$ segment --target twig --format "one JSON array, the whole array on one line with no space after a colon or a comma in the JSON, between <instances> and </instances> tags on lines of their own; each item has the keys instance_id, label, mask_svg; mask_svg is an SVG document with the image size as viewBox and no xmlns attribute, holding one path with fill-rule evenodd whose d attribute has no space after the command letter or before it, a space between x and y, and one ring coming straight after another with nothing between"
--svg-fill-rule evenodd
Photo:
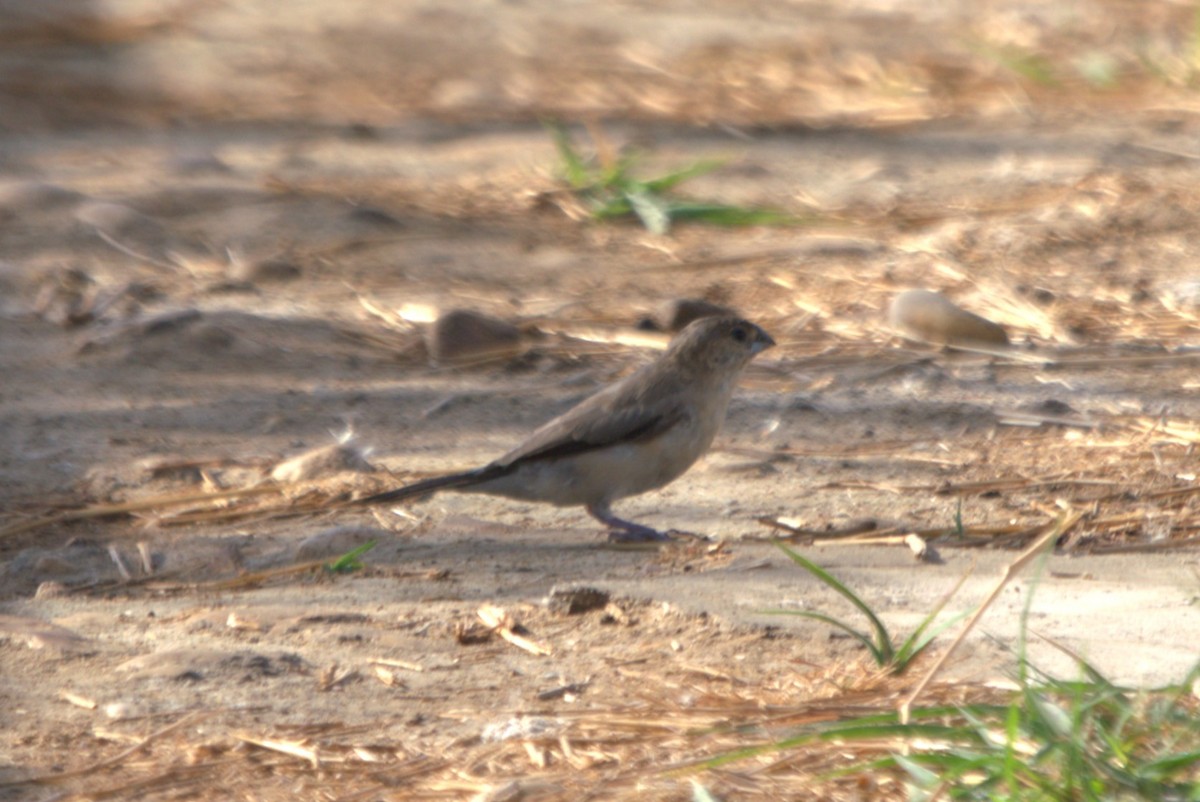
<instances>
[{"instance_id":1,"label":"twig","mask_svg":"<svg viewBox=\"0 0 1200 802\"><path fill-rule=\"evenodd\" d=\"M12 782L0 783L0 788L31 784L51 784L101 771L118 765L147 747L155 741L181 728L213 715L215 710L197 710L187 714L177 721L153 732L131 747L113 757L77 770L40 776Z\"/></svg>"},{"instance_id":2,"label":"twig","mask_svg":"<svg viewBox=\"0 0 1200 802\"><path fill-rule=\"evenodd\" d=\"M0 530L0 539L58 523L78 521L156 509L165 507L261 495L282 494L287 487L281 485L266 485L254 487L234 489L210 493L191 493L165 496L113 504L101 504L54 514L47 517L10 525Z\"/></svg>"},{"instance_id":3,"label":"twig","mask_svg":"<svg viewBox=\"0 0 1200 802\"><path fill-rule=\"evenodd\" d=\"M259 738L238 733L235 737L244 742L265 749L305 760L315 769L320 768L320 760L315 748L308 747L299 742L276 740L278 739Z\"/></svg>"},{"instance_id":4,"label":"twig","mask_svg":"<svg viewBox=\"0 0 1200 802\"><path fill-rule=\"evenodd\" d=\"M930 683L1010 581L1049 544L1056 540L1076 525L1086 514L1082 511L1064 511L1058 520L1041 536L1005 568L999 581L948 648L943 652L933 666L901 704L898 709L902 723L908 723L911 705Z\"/></svg>"},{"instance_id":5,"label":"twig","mask_svg":"<svg viewBox=\"0 0 1200 802\"><path fill-rule=\"evenodd\" d=\"M486 604L477 609L477 615L484 624L495 631L505 640L515 646L536 655L545 656L552 654L552 650L547 646L520 635L513 630L518 625L506 611L493 605Z\"/></svg>"}]
</instances>

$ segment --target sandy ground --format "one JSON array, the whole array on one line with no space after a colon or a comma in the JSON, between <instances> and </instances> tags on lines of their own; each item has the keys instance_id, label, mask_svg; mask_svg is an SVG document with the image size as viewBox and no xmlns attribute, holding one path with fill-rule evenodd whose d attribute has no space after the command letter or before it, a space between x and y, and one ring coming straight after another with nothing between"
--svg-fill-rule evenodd
<instances>
[{"instance_id":1,"label":"sandy ground","mask_svg":"<svg viewBox=\"0 0 1200 802\"><path fill-rule=\"evenodd\" d=\"M0 799L202 798L228 783L246 798L470 798L569 763L575 779L524 787L528 798L610 798L637 790L638 798L685 799L691 786L652 769L706 748L683 740L632 751L628 721L700 709L718 692L802 707L868 675L863 651L821 625L768 611L817 610L853 618L851 607L764 542L779 517L826 537L793 545L859 591L896 631L909 631L969 571L951 612L978 604L1030 539L1070 512L1082 513L1047 563L1009 585L944 676L983 681L1009 672L1025 607L1036 664L1070 676L1064 645L1123 683L1178 681L1200 657L1200 561L1195 550L1199 270L1195 269L1200 187L1195 96L1175 84L1174 6L1141 4L1130 40L1109 38L1096 18L1130 12L1122 3L1076 4L1077 17L1030 13L1019 4L864 4L638 3L556 8L464 2L424 7L305 3L283 20L255 4L138 4L7 5L0 142L0 526L91 505L265 486L269 494L48 524L0 540ZM619 514L708 537L650 550L612 548L584 513L450 493L397 511L337 509L337 501L425 474L477 465L505 451L533 427L652 356L653 350L578 338L628 333L663 300L701 296L740 308L781 343L749 369L715 452L668 489L620 504ZM696 197L785 209L810 221L798 227L678 227L668 236L577 219L561 191L555 150L538 116L588 121L604 147L639 149L646 174L720 157L726 166L685 186ZM883 320L892 296L908 287L931 287L1005 325L1016 345L1009 355L947 353L898 339ZM511 361L455 369L428 364L421 329L398 311L473 307L526 325L526 348ZM347 434L366 465L274 486L272 468ZM1097 53L1131 64L1135 33L1164 70L1154 79L1129 73L1107 90L1083 83L1071 65ZM505 608L550 655L532 654L485 632L476 615L482 604ZM333 558L370 539L378 543L354 574L288 569ZM1013 53L1053 53L1056 81L1033 81L1012 68ZM577 615L546 599L567 587L596 588L608 601ZM935 540L942 562L920 564L898 540L913 531ZM726 798L779 798L777 787L713 779ZM261 743L319 747L325 769ZM180 721L131 760L125 749Z\"/></svg>"}]
</instances>

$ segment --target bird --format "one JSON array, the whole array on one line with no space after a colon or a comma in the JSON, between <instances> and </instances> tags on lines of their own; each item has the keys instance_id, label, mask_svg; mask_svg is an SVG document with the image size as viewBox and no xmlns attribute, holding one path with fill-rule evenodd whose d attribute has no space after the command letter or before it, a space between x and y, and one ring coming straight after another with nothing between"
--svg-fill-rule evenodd
<instances>
[{"instance_id":1,"label":"bird","mask_svg":"<svg viewBox=\"0 0 1200 802\"><path fill-rule=\"evenodd\" d=\"M737 379L751 359L776 343L760 326L736 316L712 316L695 320L676 335L660 358L594 394L534 431L524 442L488 464L473 470L436 476L357 500L358 504L383 504L421 497L445 490L486 494L561 506L583 506L588 514L606 526L610 542L669 541L666 533L616 516L610 507L614 501L658 489L682 475L707 451L724 420Z\"/></svg>"}]
</instances>

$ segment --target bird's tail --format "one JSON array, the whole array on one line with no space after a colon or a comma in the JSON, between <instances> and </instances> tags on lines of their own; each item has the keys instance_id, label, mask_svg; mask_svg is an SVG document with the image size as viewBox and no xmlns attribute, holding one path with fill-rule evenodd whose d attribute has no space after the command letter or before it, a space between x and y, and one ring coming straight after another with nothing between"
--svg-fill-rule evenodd
<instances>
[{"instance_id":1,"label":"bird's tail","mask_svg":"<svg viewBox=\"0 0 1200 802\"><path fill-rule=\"evenodd\" d=\"M405 486L356 500L353 504L362 505L370 505L395 502L432 494L441 490L469 487L495 477L497 472L491 465L487 467L471 471L434 477L416 482Z\"/></svg>"}]
</instances>

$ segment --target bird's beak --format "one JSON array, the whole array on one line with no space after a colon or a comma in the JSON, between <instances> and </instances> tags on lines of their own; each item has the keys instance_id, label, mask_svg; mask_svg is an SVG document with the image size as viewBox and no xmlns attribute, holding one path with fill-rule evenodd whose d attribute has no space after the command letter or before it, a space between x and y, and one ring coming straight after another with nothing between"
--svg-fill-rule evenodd
<instances>
[{"instance_id":1,"label":"bird's beak","mask_svg":"<svg viewBox=\"0 0 1200 802\"><path fill-rule=\"evenodd\" d=\"M752 355L756 355L765 350L776 345L774 339L763 329L756 327L757 333L755 340L751 345L750 350Z\"/></svg>"}]
</instances>

